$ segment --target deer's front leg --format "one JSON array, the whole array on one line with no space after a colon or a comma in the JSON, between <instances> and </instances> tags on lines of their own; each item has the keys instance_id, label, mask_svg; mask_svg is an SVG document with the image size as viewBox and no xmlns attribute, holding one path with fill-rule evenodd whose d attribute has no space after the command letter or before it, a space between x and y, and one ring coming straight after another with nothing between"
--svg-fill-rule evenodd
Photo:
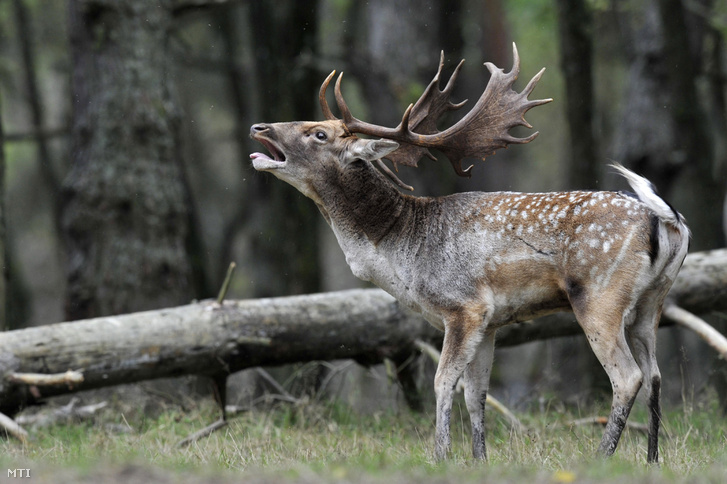
<instances>
[{"instance_id":1,"label":"deer's front leg","mask_svg":"<svg viewBox=\"0 0 727 484\"><path fill-rule=\"evenodd\" d=\"M443 460L451 449L450 420L454 392L457 381L473 358L482 338L482 313L474 314L467 311L460 311L445 319L445 333L442 351L434 382L436 401L435 460Z\"/></svg>"},{"instance_id":2,"label":"deer's front leg","mask_svg":"<svg viewBox=\"0 0 727 484\"><path fill-rule=\"evenodd\" d=\"M495 331L488 331L477 349L473 359L466 368L464 373L465 393L465 400L471 422L472 432L472 449L474 459L487 460L485 436L486 436L485 423L485 406L494 354Z\"/></svg>"}]
</instances>

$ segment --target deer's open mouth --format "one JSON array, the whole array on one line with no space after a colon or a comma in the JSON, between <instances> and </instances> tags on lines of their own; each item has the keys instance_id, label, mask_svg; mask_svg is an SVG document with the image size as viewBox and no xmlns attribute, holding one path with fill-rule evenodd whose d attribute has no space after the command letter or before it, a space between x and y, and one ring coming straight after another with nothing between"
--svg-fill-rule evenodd
<instances>
[{"instance_id":1,"label":"deer's open mouth","mask_svg":"<svg viewBox=\"0 0 727 484\"><path fill-rule=\"evenodd\" d=\"M265 146L272 156L272 158L264 153L256 152L251 154L250 157L252 159L253 167L257 170L267 170L279 168L285 165L286 159L282 150L276 146L276 144L270 140L260 137L255 136L252 137Z\"/></svg>"}]
</instances>

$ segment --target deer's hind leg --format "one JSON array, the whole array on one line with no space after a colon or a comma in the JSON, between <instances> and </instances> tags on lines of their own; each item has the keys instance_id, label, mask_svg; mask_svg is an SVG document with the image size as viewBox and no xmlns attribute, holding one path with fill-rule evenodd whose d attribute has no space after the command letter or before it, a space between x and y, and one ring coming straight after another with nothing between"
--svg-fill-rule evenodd
<instances>
[{"instance_id":1,"label":"deer's hind leg","mask_svg":"<svg viewBox=\"0 0 727 484\"><path fill-rule=\"evenodd\" d=\"M647 463L658 463L658 438L661 420L660 394L661 384L661 376L656 357L656 338L663 300L663 295L650 291L641 297L636 308L636 317L632 325L627 328L627 337L637 362L644 376L644 387L647 398L649 414Z\"/></svg>"},{"instance_id":2,"label":"deer's hind leg","mask_svg":"<svg viewBox=\"0 0 727 484\"><path fill-rule=\"evenodd\" d=\"M612 455L617 446L634 402L642 384L643 376L626 340L625 327L632 314L632 303L621 300L614 294L606 294L602 293L590 295L580 293L577 298L571 298L573 309L577 319L584 331L591 347L599 361L609 376L613 392L612 406L604 434L599 447L599 452L606 456Z\"/></svg>"}]
</instances>

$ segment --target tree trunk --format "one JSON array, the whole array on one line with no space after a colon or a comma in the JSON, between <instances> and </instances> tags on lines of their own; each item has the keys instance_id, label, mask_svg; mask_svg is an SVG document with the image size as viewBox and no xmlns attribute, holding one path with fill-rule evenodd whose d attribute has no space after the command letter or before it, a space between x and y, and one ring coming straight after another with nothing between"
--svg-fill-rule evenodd
<instances>
[{"instance_id":1,"label":"tree trunk","mask_svg":"<svg viewBox=\"0 0 727 484\"><path fill-rule=\"evenodd\" d=\"M584 0L557 0L558 24L561 66L565 82L567 123L570 137L570 161L567 171L569 175L568 189L594 189L597 177L597 167L596 142L593 131L593 91L592 68L593 49L592 34L593 24L590 9Z\"/></svg>"},{"instance_id":2,"label":"tree trunk","mask_svg":"<svg viewBox=\"0 0 727 484\"><path fill-rule=\"evenodd\" d=\"M664 37L656 0L646 0L640 16L622 13L625 35L632 40L631 45L626 46L632 53L628 69L626 87L621 117L615 137L614 159L634 169L648 178L664 194L669 196L674 181L684 162L675 155L674 144L677 138L674 120L664 107L670 103L670 97L667 80L669 67L664 58ZM632 24L632 18L641 19L641 23L637 26Z\"/></svg>"},{"instance_id":3,"label":"tree trunk","mask_svg":"<svg viewBox=\"0 0 727 484\"><path fill-rule=\"evenodd\" d=\"M188 193L183 181L177 145L180 113L175 103L168 52L168 33L173 23L169 1L149 2L142 0L72 0L70 4L70 25L73 68L72 84L74 103L72 157L70 173L64 183L63 228L68 251L67 315L70 320L176 305L192 299L191 268L185 243L189 234Z\"/></svg>"},{"instance_id":4,"label":"tree trunk","mask_svg":"<svg viewBox=\"0 0 727 484\"><path fill-rule=\"evenodd\" d=\"M392 297L377 288L291 297L225 302L222 306L209 302L154 311L50 325L0 333L0 376L0 412L13 414L24 405L35 404L47 397L70 392L164 377L198 374L219 377L250 367L319 360L350 359L369 365L388 359L401 362L416 351L416 340L441 343L441 334L419 317L403 311ZM727 249L690 255L669 296L670 301L693 313L727 310ZM571 313L559 313L535 321L511 325L498 331L497 345L501 347L582 333ZM83 382L68 385L36 387L12 383L8 380L11 373L64 373L70 369L83 373Z\"/></svg>"},{"instance_id":5,"label":"tree trunk","mask_svg":"<svg viewBox=\"0 0 727 484\"><path fill-rule=\"evenodd\" d=\"M249 222L254 211L255 203L261 190L260 185L263 181L263 177L247 176L250 166L251 141L249 137L250 125L254 123L252 119L250 76L243 68L243 60L242 51L243 41L241 33L240 18L235 7L220 9L213 16L220 26L220 34L224 47L225 73L234 115L234 139L240 164L244 178L243 189L235 195L236 212L226 223L223 229L216 271L217 280L222 280L231 261L235 260L234 247L235 237Z\"/></svg>"},{"instance_id":6,"label":"tree trunk","mask_svg":"<svg viewBox=\"0 0 727 484\"><path fill-rule=\"evenodd\" d=\"M700 190L700 196L692 198L693 210L687 217L690 221L695 241L694 247L700 249L720 247L724 245L721 227L721 214L714 207L719 207L724 198L724 176L727 171L722 167L716 167L714 148L708 128L708 118L702 106L698 92L698 84L703 54L703 40L707 32L705 19L690 12L682 0L658 0L660 16L664 38L664 55L668 70L667 80L671 95L668 107L678 134L675 138L675 151L689 170L688 174L693 178L694 188ZM704 11L709 12L709 6L703 5Z\"/></svg>"},{"instance_id":7,"label":"tree trunk","mask_svg":"<svg viewBox=\"0 0 727 484\"><path fill-rule=\"evenodd\" d=\"M59 222L60 224L60 188L58 178L54 170L48 138L40 135L44 130L44 118L42 98L38 83L35 64L35 53L33 47L33 42L36 38L32 29L28 11L23 0L14 0L15 21L17 25L18 40L21 50L23 69L25 74L24 83L27 90L27 98L31 113L33 128L38 135L36 138L41 176L47 188L50 192L55 212L53 215L56 226L60 234Z\"/></svg>"},{"instance_id":8,"label":"tree trunk","mask_svg":"<svg viewBox=\"0 0 727 484\"><path fill-rule=\"evenodd\" d=\"M10 329L8 323L6 306L8 282L6 244L5 183L5 167L4 144L4 134L2 120L2 98L0 95L0 332Z\"/></svg>"},{"instance_id":9,"label":"tree trunk","mask_svg":"<svg viewBox=\"0 0 727 484\"><path fill-rule=\"evenodd\" d=\"M250 2L249 7L258 98L257 122L268 122L317 119L315 94L320 86L316 76L307 72L313 69L317 50L317 2L296 1L292 2ZM251 242L255 256L255 295L259 297L277 294L300 294L319 290L318 249L318 221L320 216L316 207L296 190L287 184L267 180L260 184L255 210L260 224L254 231L256 235ZM274 31L285 32L285 36L270 34Z\"/></svg>"}]
</instances>

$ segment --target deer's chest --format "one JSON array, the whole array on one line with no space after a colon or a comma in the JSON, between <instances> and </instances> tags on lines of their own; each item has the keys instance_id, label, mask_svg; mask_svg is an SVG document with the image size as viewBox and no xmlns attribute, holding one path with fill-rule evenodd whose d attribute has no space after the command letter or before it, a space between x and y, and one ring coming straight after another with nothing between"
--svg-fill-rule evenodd
<instances>
[{"instance_id":1,"label":"deer's chest","mask_svg":"<svg viewBox=\"0 0 727 484\"><path fill-rule=\"evenodd\" d=\"M386 247L372 243L364 234L350 234L333 224L332 228L352 272L357 278L373 283L393 296L405 307L422 315L431 323L437 327L441 328L441 317L428 303L424 295L421 285L417 283L417 272L410 260L405 256L394 254Z\"/></svg>"}]
</instances>

